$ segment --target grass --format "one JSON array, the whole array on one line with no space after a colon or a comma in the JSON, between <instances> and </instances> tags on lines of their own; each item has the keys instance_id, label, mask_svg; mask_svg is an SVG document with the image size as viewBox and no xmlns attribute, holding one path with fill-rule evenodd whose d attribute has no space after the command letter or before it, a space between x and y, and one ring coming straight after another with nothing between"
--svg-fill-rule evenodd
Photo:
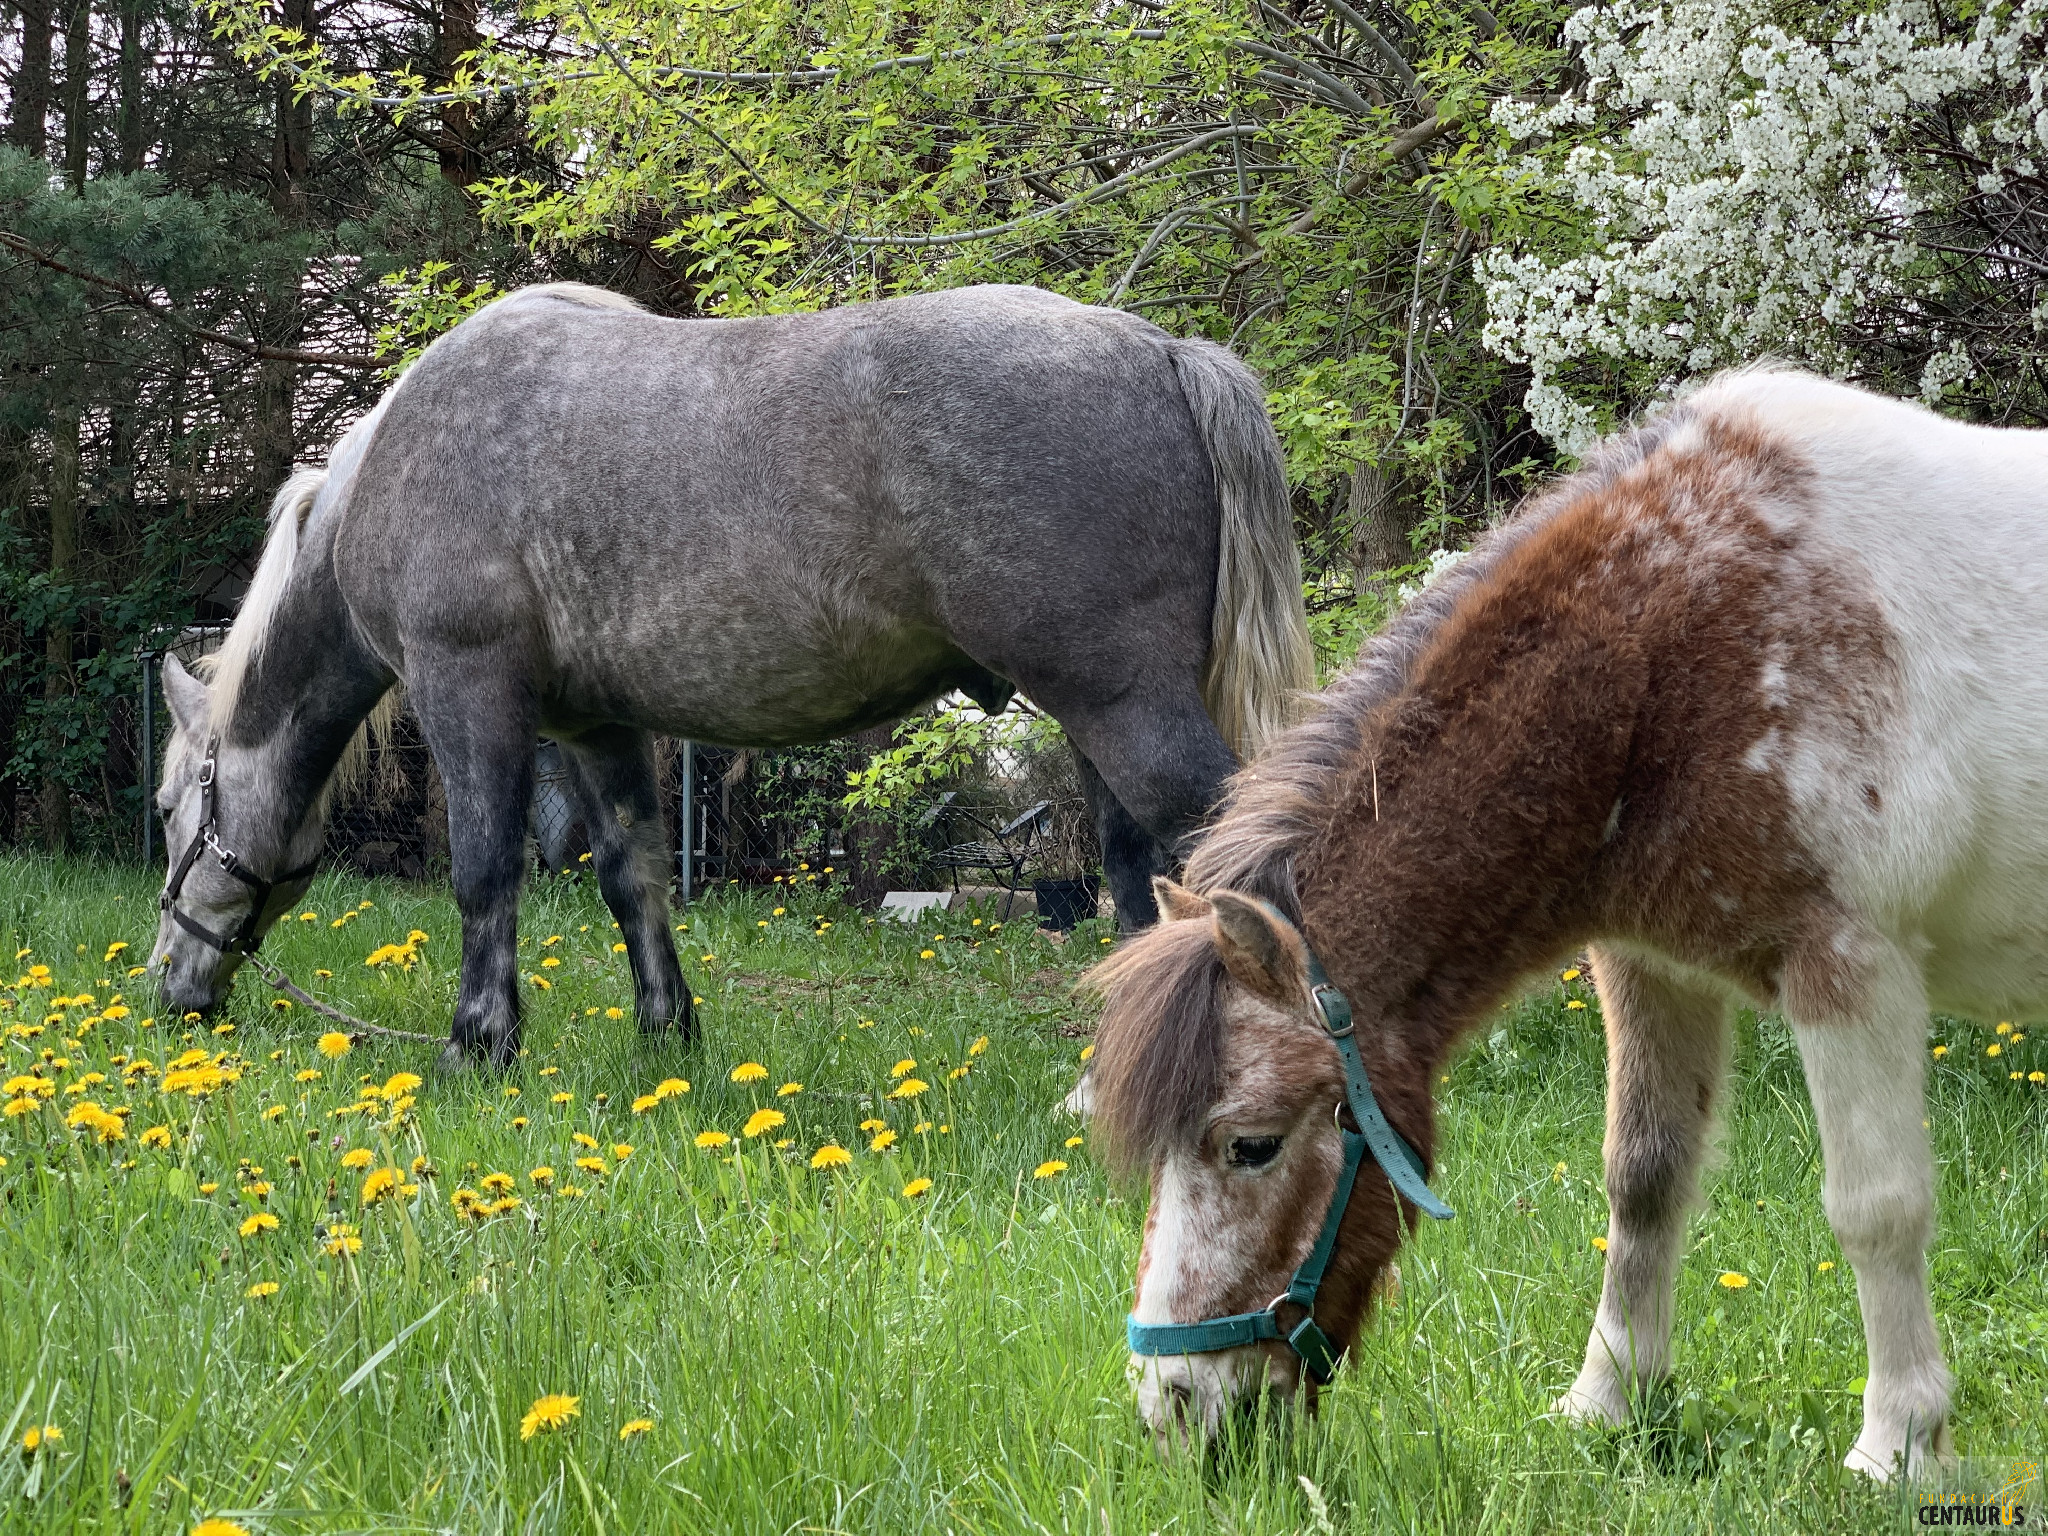
<instances>
[{"instance_id":1,"label":"grass","mask_svg":"<svg viewBox=\"0 0 2048 1536\"><path fill-rule=\"evenodd\" d=\"M1204 1464L1162 1464L1135 1422L1119 1339L1145 1201L1101 1177L1055 1106L1074 1078L1088 1017L1068 991L1101 935L1059 945L1023 928L887 930L816 895L728 894L677 916L706 1031L695 1048L637 1038L610 920L586 881L540 881L524 919L530 1050L509 1077L439 1075L428 1047L366 1043L333 1060L315 1047L323 1026L241 979L219 1034L150 1015L148 990L123 974L154 933L151 874L0 858L0 935L52 981L0 992L11 1076L51 1051L68 1059L46 1109L0 1122L0 1431L57 1426L55 1446L0 1455L0 1529L182 1532L215 1515L258 1533L377 1531L843 1532L1828 1531L1907 1528L1911 1500L1841 1473L1864 1363L1852 1281L1819 1212L1816 1134L1788 1034L1745 1017L1724 1154L1688 1238L1672 1390L1631 1433L1581 1432L1546 1414L1576 1368L1600 1282L1602 1042L1583 983L1559 984L1500 1013L1442 1084L1445 1192L1460 1219L1431 1225L1403 1255L1401 1297L1364 1338L1317 1421L1239 1435ZM2048 1035L1984 1055L1990 1032L1942 1020L1930 1115L1943 1168L1936 1301L1958 1386L1957 1442L1981 1461L2048 1451L2047 1089L2007 1074L2048 1064ZM265 952L342 1007L398 1028L445 1029L459 934L442 894L326 875ZM198 1101L122 1071L203 1047L244 1061L240 1080ZM492 1173L510 1174L518 1207L473 1220L450 1203ZM362 1210L352 1148L419 1188ZM62 1123L81 1100L132 1108L119 1142ZM411 1107L335 1114L402 1071L420 1076ZM544 1393L578 1397L578 1416L522 1439L521 1420ZM696 1146L768 1106L788 1122L734 1149ZM364 957L425 932L411 971ZM814 1172L808 1158L827 1141L852 1152L848 1166ZM631 1105L669 1077L692 1083L644 1113ZM901 1059L926 1092L887 1099ZM330 1254L339 1222L359 1229L361 1252ZM864 1120L885 1120L897 1145L873 1153ZM768 1069L757 1084L729 1079L748 1060ZM237 1235L263 1209L278 1229Z\"/></svg>"}]
</instances>

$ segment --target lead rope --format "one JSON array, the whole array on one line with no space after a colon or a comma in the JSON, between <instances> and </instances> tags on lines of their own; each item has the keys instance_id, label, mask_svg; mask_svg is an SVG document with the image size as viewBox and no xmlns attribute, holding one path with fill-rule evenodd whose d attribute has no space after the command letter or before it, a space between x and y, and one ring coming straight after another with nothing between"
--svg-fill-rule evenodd
<instances>
[{"instance_id":1,"label":"lead rope","mask_svg":"<svg viewBox=\"0 0 2048 1536\"><path fill-rule=\"evenodd\" d=\"M246 958L273 988L307 1008L344 1025L354 1034L371 1035L398 1040L439 1045L447 1043L444 1036L400 1030L363 1021L318 1000L303 990L282 969L251 952Z\"/></svg>"}]
</instances>

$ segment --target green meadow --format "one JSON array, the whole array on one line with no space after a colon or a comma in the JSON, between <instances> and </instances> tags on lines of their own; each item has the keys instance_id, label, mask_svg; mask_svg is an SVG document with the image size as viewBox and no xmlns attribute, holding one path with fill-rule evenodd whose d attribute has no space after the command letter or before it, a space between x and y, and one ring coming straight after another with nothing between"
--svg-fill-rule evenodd
<instances>
[{"instance_id":1,"label":"green meadow","mask_svg":"<svg viewBox=\"0 0 2048 1536\"><path fill-rule=\"evenodd\" d=\"M1206 1458L1162 1461L1134 1417L1121 1335L1146 1193L1104 1177L1060 1102L1078 1071L1090 1016L1071 988L1105 938L1088 924L1068 942L958 914L914 931L873 922L817 885L727 892L673 915L704 1028L695 1046L636 1035L625 957L590 881L537 881L522 914L527 1050L509 1075L442 1073L428 1045L343 1039L245 974L219 1021L161 1017L139 965L154 935L156 872L0 858L0 937L17 952L0 982L7 1113L0 1120L0 1530L246 1532L1279 1532L1871 1531L1914 1528L1911 1493L1874 1488L1837 1466L1857 1427L1863 1355L1853 1284L1820 1212L1818 1143L1790 1035L1772 1019L1743 1018L1729 1121L1687 1244L1672 1386L1628 1433L1576 1430L1547 1412L1577 1367L1600 1281L1603 1054L1596 997L1558 978L1483 1026L1441 1084L1442 1190L1460 1216L1422 1231L1401 1258L1399 1293L1364 1336L1316 1420L1241 1425ZM1935 1298L1958 1387L1955 1437L1979 1477L2048 1452L2048 1083L2048 1036L1937 1020L1930 1117L1942 1172ZM319 997L390 1028L443 1032L455 990L459 924L443 892L325 875L265 950Z\"/></svg>"}]
</instances>

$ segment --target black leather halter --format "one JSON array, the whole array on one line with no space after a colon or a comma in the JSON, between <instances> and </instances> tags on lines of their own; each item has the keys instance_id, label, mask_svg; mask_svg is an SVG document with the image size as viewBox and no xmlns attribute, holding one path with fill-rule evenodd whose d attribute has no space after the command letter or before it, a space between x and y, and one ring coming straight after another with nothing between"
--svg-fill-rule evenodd
<instances>
[{"instance_id":1,"label":"black leather halter","mask_svg":"<svg viewBox=\"0 0 2048 1536\"><path fill-rule=\"evenodd\" d=\"M267 880L255 874L218 839L215 788L219 736L210 736L200 769L201 819L197 832L174 869L159 898L160 911L168 914L181 928L224 954L253 955L262 942L256 931L269 898L276 887L310 877L317 869L318 859ZM236 932L225 940L175 905L188 873L203 851L213 855L222 871L252 888L252 906Z\"/></svg>"}]
</instances>

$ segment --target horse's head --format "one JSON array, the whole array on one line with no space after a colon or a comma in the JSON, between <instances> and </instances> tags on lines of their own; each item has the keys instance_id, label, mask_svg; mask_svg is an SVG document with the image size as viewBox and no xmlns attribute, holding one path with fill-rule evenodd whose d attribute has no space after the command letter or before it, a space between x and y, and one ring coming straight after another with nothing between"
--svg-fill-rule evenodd
<instances>
[{"instance_id":1,"label":"horse's head","mask_svg":"<svg viewBox=\"0 0 2048 1536\"><path fill-rule=\"evenodd\" d=\"M1133 1319L1138 1325L1188 1324L1258 1312L1282 1296L1319 1241L1345 1161L1345 1067L1310 998L1307 952L1299 932L1262 903L1227 892L1201 897L1162 880L1154 882L1163 921L1099 967L1091 981L1106 1002L1094 1057L1093 1115L1098 1143L1113 1160L1151 1170L1151 1207L1134 1288ZM1180 1438L1211 1434L1234 1403L1254 1401L1263 1387L1274 1399L1291 1400L1301 1384L1304 1360L1284 1339L1271 1338L1218 1350L1132 1355L1140 1411L1165 1448ZM1356 1178L1313 1309L1316 1324L1339 1351L1355 1336L1375 1281L1398 1245L1402 1222L1396 1198L1369 1158ZM1277 1321L1288 1332L1307 1314L1299 1305L1280 1303Z\"/></svg>"},{"instance_id":2,"label":"horse's head","mask_svg":"<svg viewBox=\"0 0 2048 1536\"><path fill-rule=\"evenodd\" d=\"M224 997L236 968L272 922L304 892L318 848L319 825L314 823L309 846L305 827L280 837L263 811L269 800L256 750L230 746L214 733L208 688L171 656L165 656L161 676L174 723L156 801L163 820L168 866L153 963L166 1006L178 1012L210 1013Z\"/></svg>"}]
</instances>

